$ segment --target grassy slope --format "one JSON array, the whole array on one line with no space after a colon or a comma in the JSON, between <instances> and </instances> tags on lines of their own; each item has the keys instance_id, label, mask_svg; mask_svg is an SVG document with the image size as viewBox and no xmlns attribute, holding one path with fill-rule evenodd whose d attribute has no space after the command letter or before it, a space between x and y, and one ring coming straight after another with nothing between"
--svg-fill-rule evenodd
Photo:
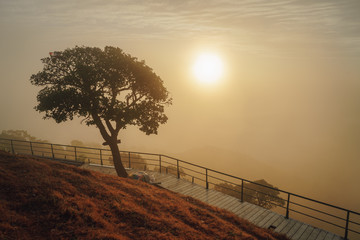
<instances>
[{"instance_id":1,"label":"grassy slope","mask_svg":"<svg viewBox=\"0 0 360 240\"><path fill-rule=\"evenodd\" d=\"M170 192L145 183L129 179L125 179L86 170L52 161L12 155L4 152L0 152L0 239L287 239L268 230L260 229L228 212L205 204L192 198Z\"/></svg>"}]
</instances>

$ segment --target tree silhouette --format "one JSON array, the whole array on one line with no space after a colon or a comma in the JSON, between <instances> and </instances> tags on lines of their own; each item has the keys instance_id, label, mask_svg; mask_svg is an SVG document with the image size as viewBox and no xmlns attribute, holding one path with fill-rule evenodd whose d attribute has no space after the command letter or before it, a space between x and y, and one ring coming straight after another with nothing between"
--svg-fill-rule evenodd
<instances>
[{"instance_id":1,"label":"tree silhouette","mask_svg":"<svg viewBox=\"0 0 360 240\"><path fill-rule=\"evenodd\" d=\"M265 208L270 209L277 206L284 206L286 201L279 197L280 193L277 188L267 182L263 179L257 180L252 183L244 183L244 187L243 200L260 206ZM241 195L242 187L241 185L235 185L227 183L221 183L216 185L215 186L215 190L219 191L234 197L241 199Z\"/></svg>"},{"instance_id":2,"label":"tree silhouette","mask_svg":"<svg viewBox=\"0 0 360 240\"><path fill-rule=\"evenodd\" d=\"M48 142L47 141L39 139L35 137L30 134L25 130L2 130L2 131L0 134L0 138L11 139L15 140L28 141L44 142Z\"/></svg>"},{"instance_id":3,"label":"tree silhouette","mask_svg":"<svg viewBox=\"0 0 360 240\"><path fill-rule=\"evenodd\" d=\"M140 61L118 48L108 46L103 49L92 47L77 47L62 51L42 59L44 66L42 71L31 76L30 80L32 84L44 87L37 95L38 105L34 108L38 111L45 113L44 119L52 118L58 123L71 120L76 116L82 118L87 125L96 125L105 141L109 146L113 155L114 165L118 175L124 177L128 176L122 163L117 141L120 130L125 129L127 125L134 125L147 134L157 134L157 130L160 124L166 123L167 117L164 113L164 107L171 104L171 98L160 77L156 75L152 69L146 65L144 61Z\"/></svg>"}]
</instances>

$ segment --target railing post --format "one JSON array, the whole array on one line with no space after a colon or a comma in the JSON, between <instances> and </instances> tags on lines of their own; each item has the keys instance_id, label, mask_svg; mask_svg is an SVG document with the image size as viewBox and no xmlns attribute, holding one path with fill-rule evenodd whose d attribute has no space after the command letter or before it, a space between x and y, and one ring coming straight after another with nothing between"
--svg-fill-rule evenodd
<instances>
[{"instance_id":1,"label":"railing post","mask_svg":"<svg viewBox=\"0 0 360 240\"><path fill-rule=\"evenodd\" d=\"M33 149L32 142L30 142L30 148L32 156L34 155Z\"/></svg>"},{"instance_id":2,"label":"railing post","mask_svg":"<svg viewBox=\"0 0 360 240\"><path fill-rule=\"evenodd\" d=\"M348 227L349 223L350 211L347 211L347 217L346 221L345 234L344 239L347 240L348 238Z\"/></svg>"},{"instance_id":3,"label":"railing post","mask_svg":"<svg viewBox=\"0 0 360 240\"><path fill-rule=\"evenodd\" d=\"M244 194L244 181L242 178L241 183L241 202L244 202L244 196L243 198Z\"/></svg>"},{"instance_id":4,"label":"railing post","mask_svg":"<svg viewBox=\"0 0 360 240\"><path fill-rule=\"evenodd\" d=\"M161 155L159 155L159 171L161 174Z\"/></svg>"},{"instance_id":5,"label":"railing post","mask_svg":"<svg viewBox=\"0 0 360 240\"><path fill-rule=\"evenodd\" d=\"M52 157L54 160L54 155L53 144L51 144L51 149Z\"/></svg>"},{"instance_id":6,"label":"railing post","mask_svg":"<svg viewBox=\"0 0 360 240\"><path fill-rule=\"evenodd\" d=\"M77 160L77 155L76 146L74 146L75 160L76 162Z\"/></svg>"},{"instance_id":7,"label":"railing post","mask_svg":"<svg viewBox=\"0 0 360 240\"><path fill-rule=\"evenodd\" d=\"M290 197L290 193L288 193L287 207L286 210L286 217L288 220L289 216L289 209Z\"/></svg>"},{"instance_id":8,"label":"railing post","mask_svg":"<svg viewBox=\"0 0 360 240\"><path fill-rule=\"evenodd\" d=\"M103 165L102 153L102 149L100 149L100 157L101 165Z\"/></svg>"},{"instance_id":9,"label":"railing post","mask_svg":"<svg viewBox=\"0 0 360 240\"><path fill-rule=\"evenodd\" d=\"M206 189L210 188L209 187L208 178L208 170L206 167Z\"/></svg>"},{"instance_id":10,"label":"railing post","mask_svg":"<svg viewBox=\"0 0 360 240\"><path fill-rule=\"evenodd\" d=\"M15 154L13 142L13 140L9 140L11 141L11 145L12 153Z\"/></svg>"},{"instance_id":11,"label":"railing post","mask_svg":"<svg viewBox=\"0 0 360 240\"><path fill-rule=\"evenodd\" d=\"M130 169L131 167L131 158L130 154L132 153L128 152L128 165Z\"/></svg>"},{"instance_id":12,"label":"railing post","mask_svg":"<svg viewBox=\"0 0 360 240\"><path fill-rule=\"evenodd\" d=\"M179 165L179 160L177 160L177 178L179 179L180 178Z\"/></svg>"}]
</instances>

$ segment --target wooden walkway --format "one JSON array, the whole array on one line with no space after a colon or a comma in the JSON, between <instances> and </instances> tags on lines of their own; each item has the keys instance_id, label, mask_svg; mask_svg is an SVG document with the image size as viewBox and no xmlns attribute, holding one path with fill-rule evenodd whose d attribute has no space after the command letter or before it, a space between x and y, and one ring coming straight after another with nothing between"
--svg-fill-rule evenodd
<instances>
[{"instance_id":1,"label":"wooden walkway","mask_svg":"<svg viewBox=\"0 0 360 240\"><path fill-rule=\"evenodd\" d=\"M194 198L209 204L229 211L240 217L249 221L260 227L273 229L276 232L287 235L290 239L297 240L340 240L344 238L326 231L298 221L290 218L286 219L284 216L261 207L247 202L242 202L236 198L211 189L206 189L205 187L195 184L183 179L177 179L175 175L155 172L147 171L149 175L155 176L156 182L161 182L158 185L171 191L190 196ZM103 172L114 174L116 171L112 168L105 169L102 167ZM89 168L93 170L99 170L100 167L90 166ZM134 170L128 170L129 173L136 171Z\"/></svg>"}]
</instances>

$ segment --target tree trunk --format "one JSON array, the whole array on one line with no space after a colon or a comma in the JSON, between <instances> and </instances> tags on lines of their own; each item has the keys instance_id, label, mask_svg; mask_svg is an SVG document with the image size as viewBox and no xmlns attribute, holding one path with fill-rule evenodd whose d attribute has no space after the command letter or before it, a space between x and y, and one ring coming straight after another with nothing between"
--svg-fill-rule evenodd
<instances>
[{"instance_id":1,"label":"tree trunk","mask_svg":"<svg viewBox=\"0 0 360 240\"><path fill-rule=\"evenodd\" d=\"M115 168L116 171L118 176L123 177L128 177L128 175L121 161L121 157L117 143L115 137L115 140L111 140L111 141L109 144L110 148L112 152L113 160Z\"/></svg>"}]
</instances>

